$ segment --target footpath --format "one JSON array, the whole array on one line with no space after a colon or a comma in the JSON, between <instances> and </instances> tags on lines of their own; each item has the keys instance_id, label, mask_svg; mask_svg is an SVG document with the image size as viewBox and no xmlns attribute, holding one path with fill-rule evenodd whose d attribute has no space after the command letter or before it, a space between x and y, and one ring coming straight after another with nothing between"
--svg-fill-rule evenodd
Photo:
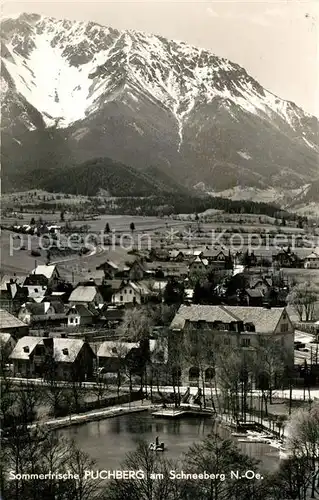
<instances>
[{"instance_id":1,"label":"footpath","mask_svg":"<svg viewBox=\"0 0 319 500\"><path fill-rule=\"evenodd\" d=\"M74 425L79 425L94 421L96 421L121 415L144 412L157 407L159 405L154 405L145 400L143 401L138 401L110 407L104 409L94 410L80 414L71 414L68 416L47 420L39 421L30 425L29 428L34 428L38 426L45 426L51 429L65 428Z\"/></svg>"}]
</instances>

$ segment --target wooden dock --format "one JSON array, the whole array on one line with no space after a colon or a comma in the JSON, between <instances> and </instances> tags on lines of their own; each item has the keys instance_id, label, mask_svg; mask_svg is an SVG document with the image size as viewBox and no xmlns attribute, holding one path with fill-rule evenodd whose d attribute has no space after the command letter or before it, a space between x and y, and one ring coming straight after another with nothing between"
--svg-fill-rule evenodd
<instances>
[{"instance_id":1,"label":"wooden dock","mask_svg":"<svg viewBox=\"0 0 319 500\"><path fill-rule=\"evenodd\" d=\"M163 418L180 418L184 416L202 416L209 417L215 414L209 409L202 409L194 407L180 407L178 408L165 408L152 412L152 416Z\"/></svg>"}]
</instances>

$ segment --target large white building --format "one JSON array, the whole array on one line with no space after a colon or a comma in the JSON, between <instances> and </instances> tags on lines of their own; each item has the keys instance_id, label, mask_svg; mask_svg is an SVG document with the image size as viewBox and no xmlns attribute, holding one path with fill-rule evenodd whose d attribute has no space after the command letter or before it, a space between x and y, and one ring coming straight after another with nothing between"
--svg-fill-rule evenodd
<instances>
[{"instance_id":1,"label":"large white building","mask_svg":"<svg viewBox=\"0 0 319 500\"><path fill-rule=\"evenodd\" d=\"M196 358L192 359L191 351L192 346L206 345L208 350L215 345L220 345L231 351L238 349L254 352L262 341L269 343L276 342L284 354L286 364L292 366L294 357L294 327L285 308L245 307L222 305L181 305L170 326L173 340L175 334L190 347L190 352L183 360L180 367L182 385L188 385L200 377L199 368L196 364ZM213 367L213 354L211 359L207 353L207 358L202 362L209 377Z\"/></svg>"},{"instance_id":2,"label":"large white building","mask_svg":"<svg viewBox=\"0 0 319 500\"><path fill-rule=\"evenodd\" d=\"M319 253L318 253L315 251L314 251L306 257L304 263L304 267L308 269L319 269Z\"/></svg>"}]
</instances>

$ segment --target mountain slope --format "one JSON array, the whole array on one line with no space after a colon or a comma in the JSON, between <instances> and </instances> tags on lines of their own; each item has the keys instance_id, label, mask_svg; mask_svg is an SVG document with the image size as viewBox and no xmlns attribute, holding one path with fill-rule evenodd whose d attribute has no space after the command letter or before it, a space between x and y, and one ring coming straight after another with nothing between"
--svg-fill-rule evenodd
<instances>
[{"instance_id":1,"label":"mountain slope","mask_svg":"<svg viewBox=\"0 0 319 500\"><path fill-rule=\"evenodd\" d=\"M151 175L154 169L150 168L147 172L142 172L115 161L108 158L98 158L84 162L76 166L72 165L59 166L55 168L47 166L26 172L24 176L18 173L15 182L18 181L23 188L40 188L50 192L60 192L90 196L96 196L102 190L112 196L144 196L155 195L159 193L169 193L176 192L183 193L183 189L179 186L170 178L161 176L161 180L158 176Z\"/></svg>"},{"instance_id":2,"label":"mountain slope","mask_svg":"<svg viewBox=\"0 0 319 500\"><path fill-rule=\"evenodd\" d=\"M201 182L207 191L227 189L240 184L264 189L276 185L295 188L318 178L318 120L304 112L293 103L282 100L266 90L239 66L204 50L158 36L131 31L119 31L92 23L63 21L32 14L24 14L16 19L8 19L2 22L2 68L3 108L5 119L2 124L3 142L3 168L8 189L12 188L12 173L35 169L48 161L52 166L70 162L78 163L98 157L107 157L144 171L151 165L161 174L189 187ZM40 139L44 135L49 138L40 147L40 159L38 155Z\"/></svg>"}]
</instances>

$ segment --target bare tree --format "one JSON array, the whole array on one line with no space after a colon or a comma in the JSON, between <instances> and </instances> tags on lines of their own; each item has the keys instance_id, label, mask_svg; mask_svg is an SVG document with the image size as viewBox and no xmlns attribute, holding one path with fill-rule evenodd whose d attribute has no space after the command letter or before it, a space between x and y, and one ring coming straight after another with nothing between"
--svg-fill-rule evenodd
<instances>
[{"instance_id":1,"label":"bare tree","mask_svg":"<svg viewBox=\"0 0 319 500\"><path fill-rule=\"evenodd\" d=\"M101 487L102 480L96 479L86 476L85 472L92 470L95 465L95 461L92 460L88 454L78 449L73 440L72 442L68 444L68 457L64 463L64 467L71 472L75 478L72 482L70 499L79 500L103 500L105 496Z\"/></svg>"},{"instance_id":2,"label":"bare tree","mask_svg":"<svg viewBox=\"0 0 319 500\"><path fill-rule=\"evenodd\" d=\"M273 338L267 338L263 335L259 335L257 338L257 344L254 358L255 362L254 367L255 376L258 384L262 392L262 397L265 403L265 411L267 416L268 410L267 404L269 399L270 404L272 404L272 396L274 388L276 388L283 377L285 372L285 368L287 361L287 355L280 341Z\"/></svg>"},{"instance_id":3,"label":"bare tree","mask_svg":"<svg viewBox=\"0 0 319 500\"><path fill-rule=\"evenodd\" d=\"M298 316L300 321L310 321L313 317L314 310L315 304L318 299L318 289L313 285L309 282L305 282L297 285L292 289L287 298L287 303L293 307Z\"/></svg>"},{"instance_id":4,"label":"bare tree","mask_svg":"<svg viewBox=\"0 0 319 500\"><path fill-rule=\"evenodd\" d=\"M293 413L286 427L288 436L287 441L287 446L294 457L303 458L311 469L312 480L311 481L311 498L315 498L315 494L319 494L319 470L318 466L319 454L319 403L315 403L308 409L301 409Z\"/></svg>"},{"instance_id":5,"label":"bare tree","mask_svg":"<svg viewBox=\"0 0 319 500\"><path fill-rule=\"evenodd\" d=\"M240 481L236 481L231 480L230 475L231 471L239 471L244 473L248 470L256 470L257 461L241 453L232 441L223 439L216 432L208 436L204 441L190 447L185 457L182 469L187 473L196 474L200 474L204 470L209 471L213 471L214 476L203 481L200 481L196 479L184 481L181 485L181 490L180 494L183 500L213 500L222 499L229 500L246 499L250 498L263 500L267 497L263 486L262 481L251 481L243 476Z\"/></svg>"},{"instance_id":6,"label":"bare tree","mask_svg":"<svg viewBox=\"0 0 319 500\"><path fill-rule=\"evenodd\" d=\"M128 454L126 459L123 464L122 469L127 470L139 471L140 478L125 480L113 480L110 484L107 493L107 500L181 500L180 492L176 481L171 480L169 476L169 471L177 468L170 462L162 456L150 450L146 442L140 442L137 448L134 452ZM159 475L155 479L155 474Z\"/></svg>"},{"instance_id":7,"label":"bare tree","mask_svg":"<svg viewBox=\"0 0 319 500\"><path fill-rule=\"evenodd\" d=\"M149 314L149 310L146 306L142 306L131 309L128 309L125 311L123 321L118 330L119 335L121 336L123 340L126 339L132 341L138 341L142 339L148 338L150 334L151 328L154 324L153 322L152 315Z\"/></svg>"},{"instance_id":8,"label":"bare tree","mask_svg":"<svg viewBox=\"0 0 319 500\"><path fill-rule=\"evenodd\" d=\"M245 420L248 406L248 395L251 388L251 378L249 375L253 369L253 354L240 349L234 349L227 345L220 347L217 359L216 368L217 377L218 381L218 385L223 395L224 403L224 408L231 412L234 418L238 420L240 416Z\"/></svg>"}]
</instances>

